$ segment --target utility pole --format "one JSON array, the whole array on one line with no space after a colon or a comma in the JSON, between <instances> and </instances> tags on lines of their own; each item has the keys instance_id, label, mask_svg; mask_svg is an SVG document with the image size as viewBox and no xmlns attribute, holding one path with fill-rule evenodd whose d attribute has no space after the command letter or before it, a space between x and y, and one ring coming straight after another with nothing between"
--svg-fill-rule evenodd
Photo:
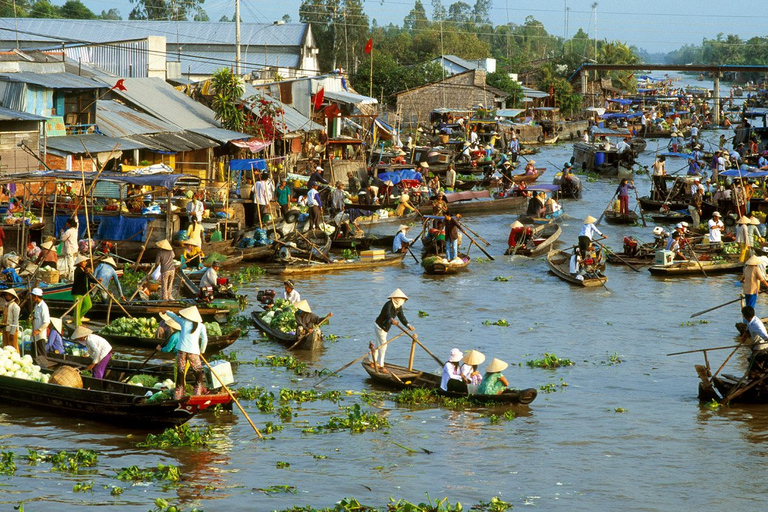
<instances>
[{"instance_id":1,"label":"utility pole","mask_svg":"<svg viewBox=\"0 0 768 512\"><path fill-rule=\"evenodd\" d=\"M236 75L239 77L241 74L241 38L240 15L240 0L235 0L235 25L236 31L235 35L236 39L236 53L235 57L236 69ZM267 64L265 59L265 68Z\"/></svg>"}]
</instances>

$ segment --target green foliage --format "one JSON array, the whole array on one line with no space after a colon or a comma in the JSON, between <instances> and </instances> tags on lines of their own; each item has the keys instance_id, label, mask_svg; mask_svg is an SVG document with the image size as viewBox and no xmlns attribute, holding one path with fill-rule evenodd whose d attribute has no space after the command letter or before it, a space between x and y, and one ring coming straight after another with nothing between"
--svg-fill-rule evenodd
<instances>
[{"instance_id":1,"label":"green foliage","mask_svg":"<svg viewBox=\"0 0 768 512\"><path fill-rule=\"evenodd\" d=\"M291 464L288 462L282 461L278 461L276 464L276 468L279 469L286 469L290 468Z\"/></svg>"},{"instance_id":2,"label":"green foliage","mask_svg":"<svg viewBox=\"0 0 768 512\"><path fill-rule=\"evenodd\" d=\"M263 359L255 359L253 363L256 366L284 367L288 370L292 370L297 375L303 375L307 367L307 362L300 361L291 355L286 356L268 356Z\"/></svg>"},{"instance_id":3,"label":"green foliage","mask_svg":"<svg viewBox=\"0 0 768 512\"><path fill-rule=\"evenodd\" d=\"M0 474L5 475L14 475L16 470L16 465L14 461L15 455L12 451L4 451L0 453Z\"/></svg>"},{"instance_id":4,"label":"green foliage","mask_svg":"<svg viewBox=\"0 0 768 512\"><path fill-rule=\"evenodd\" d=\"M208 16L202 6L205 0L188 0L184 2L176 2L172 0L130 0L135 6L129 14L129 19L134 20L167 21L187 21L191 19L195 21L209 21Z\"/></svg>"},{"instance_id":5,"label":"green foliage","mask_svg":"<svg viewBox=\"0 0 768 512\"><path fill-rule=\"evenodd\" d=\"M361 504L356 498L344 498L332 507L319 509L309 506L302 507L296 506L278 512L372 512L383 510L390 512L463 512L466 508L461 503L451 504L447 498L433 500L428 494L425 502L413 503L403 499L396 500L391 497L385 507L378 507ZM489 502L481 502L466 509L479 512L504 512L512 508L512 505L501 500L497 497L493 497Z\"/></svg>"},{"instance_id":6,"label":"green foliage","mask_svg":"<svg viewBox=\"0 0 768 512\"><path fill-rule=\"evenodd\" d=\"M501 276L496 276L493 280L493 281L502 282L507 282L513 277L511 276L507 277Z\"/></svg>"},{"instance_id":7,"label":"green foliage","mask_svg":"<svg viewBox=\"0 0 768 512\"><path fill-rule=\"evenodd\" d=\"M562 359L558 358L555 354L544 353L544 359L539 359L531 360L526 363L529 367L550 369L565 366L571 366L575 364L569 359Z\"/></svg>"},{"instance_id":8,"label":"green foliage","mask_svg":"<svg viewBox=\"0 0 768 512\"><path fill-rule=\"evenodd\" d=\"M53 465L53 470L58 471L77 473L80 466L91 467L96 465L98 461L98 454L92 450L81 449L74 453L69 453L65 451L56 454L45 456L43 460L50 461Z\"/></svg>"},{"instance_id":9,"label":"green foliage","mask_svg":"<svg viewBox=\"0 0 768 512\"><path fill-rule=\"evenodd\" d=\"M429 315L430 314L425 311L418 310L418 316L421 318L428 317Z\"/></svg>"},{"instance_id":10,"label":"green foliage","mask_svg":"<svg viewBox=\"0 0 768 512\"><path fill-rule=\"evenodd\" d=\"M484 325L489 326L493 325L498 326L508 327L510 325L508 321L505 319L499 319L499 320L492 322L490 320L486 320L481 323Z\"/></svg>"},{"instance_id":11,"label":"green foliage","mask_svg":"<svg viewBox=\"0 0 768 512\"><path fill-rule=\"evenodd\" d=\"M618 354L619 353L614 353L613 355L609 355L606 361L601 361L601 364L608 365L606 366L611 366L619 364L623 362L621 358Z\"/></svg>"},{"instance_id":12,"label":"green foliage","mask_svg":"<svg viewBox=\"0 0 768 512\"><path fill-rule=\"evenodd\" d=\"M92 491L94 484L93 480L88 482L84 482L75 484L73 487L73 492L85 492Z\"/></svg>"},{"instance_id":13,"label":"green foliage","mask_svg":"<svg viewBox=\"0 0 768 512\"><path fill-rule=\"evenodd\" d=\"M125 481L147 481L160 480L173 482L177 482L181 480L181 475L177 466L171 465L164 465L158 463L157 468L147 469L141 469L134 465L130 467L117 470L117 479Z\"/></svg>"},{"instance_id":14,"label":"green foliage","mask_svg":"<svg viewBox=\"0 0 768 512\"><path fill-rule=\"evenodd\" d=\"M211 82L215 94L210 107L214 110L216 119L220 121L223 127L230 130L241 131L245 120L245 114L241 105L241 99L244 92L244 83L242 79L234 74L229 68L222 68L215 72L212 77Z\"/></svg>"},{"instance_id":15,"label":"green foliage","mask_svg":"<svg viewBox=\"0 0 768 512\"><path fill-rule=\"evenodd\" d=\"M496 71L487 75L486 82L489 85L497 88L509 94L506 104L508 108L518 108L520 105L523 98L523 90L521 84L509 77L509 73L505 73L500 71Z\"/></svg>"},{"instance_id":16,"label":"green foliage","mask_svg":"<svg viewBox=\"0 0 768 512\"><path fill-rule=\"evenodd\" d=\"M375 413L362 410L359 404L351 405L353 406L341 408L347 415L342 417L332 416L326 424L313 427L309 427L302 430L303 433L314 434L343 430L348 430L353 433L361 433L367 430L376 430L388 427L389 423L386 417L377 415Z\"/></svg>"},{"instance_id":17,"label":"green foliage","mask_svg":"<svg viewBox=\"0 0 768 512\"><path fill-rule=\"evenodd\" d=\"M160 434L148 434L145 440L137 444L138 447L151 447L158 448L179 447L183 446L188 447L202 447L207 446L213 437L213 432L211 427L204 428L191 428L186 425L172 427L167 429Z\"/></svg>"}]
</instances>

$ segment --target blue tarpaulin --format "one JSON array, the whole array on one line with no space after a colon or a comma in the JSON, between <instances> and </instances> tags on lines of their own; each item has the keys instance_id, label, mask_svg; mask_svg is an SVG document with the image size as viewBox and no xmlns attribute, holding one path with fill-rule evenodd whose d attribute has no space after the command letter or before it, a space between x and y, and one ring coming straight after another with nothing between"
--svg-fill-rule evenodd
<instances>
[{"instance_id":1,"label":"blue tarpaulin","mask_svg":"<svg viewBox=\"0 0 768 512\"><path fill-rule=\"evenodd\" d=\"M734 177L753 178L757 178L764 177L768 176L768 171L759 171L754 168L751 170L747 170L731 169L724 171L718 173L718 176Z\"/></svg>"},{"instance_id":2,"label":"blue tarpaulin","mask_svg":"<svg viewBox=\"0 0 768 512\"><path fill-rule=\"evenodd\" d=\"M101 240L112 240L123 241L127 240L143 242L147 223L153 219L119 216L101 216L100 223L95 238Z\"/></svg>"},{"instance_id":3,"label":"blue tarpaulin","mask_svg":"<svg viewBox=\"0 0 768 512\"><path fill-rule=\"evenodd\" d=\"M416 180L420 182L422 181L422 174L414 170L407 169L403 169L403 170L387 172L379 172L378 176L383 182L390 181L395 185L399 183L403 180Z\"/></svg>"},{"instance_id":4,"label":"blue tarpaulin","mask_svg":"<svg viewBox=\"0 0 768 512\"><path fill-rule=\"evenodd\" d=\"M613 113L606 113L601 116L601 118L606 119L626 119L638 117L642 116L642 113L638 112L626 113L611 112Z\"/></svg>"},{"instance_id":5,"label":"blue tarpaulin","mask_svg":"<svg viewBox=\"0 0 768 512\"><path fill-rule=\"evenodd\" d=\"M608 99L607 101L620 104L623 105L629 105L636 101L635 100L618 98L616 99Z\"/></svg>"},{"instance_id":6,"label":"blue tarpaulin","mask_svg":"<svg viewBox=\"0 0 768 512\"><path fill-rule=\"evenodd\" d=\"M239 171L246 170L256 169L262 171L267 170L267 165L266 160L262 159L236 159L230 161L230 169Z\"/></svg>"},{"instance_id":7,"label":"blue tarpaulin","mask_svg":"<svg viewBox=\"0 0 768 512\"><path fill-rule=\"evenodd\" d=\"M39 177L42 178L46 177L67 180L78 181L84 178L86 182L90 182L98 178L100 180L108 180L135 185L157 187L162 187L169 190L173 189L179 180L184 180L188 186L193 184L193 182L199 184L199 179L193 176L182 174L156 173L152 174L141 174L113 172L102 172L100 175L94 172L82 173L75 173L68 171L37 171L35 172L23 175L23 179L32 181Z\"/></svg>"},{"instance_id":8,"label":"blue tarpaulin","mask_svg":"<svg viewBox=\"0 0 768 512\"><path fill-rule=\"evenodd\" d=\"M65 225L66 221L72 217L71 215L57 215L55 221L55 228L54 233L58 236L61 231L65 229ZM77 218L78 224L78 238L86 238L87 232L86 218L84 214L79 214ZM90 217L90 223L93 225L95 219L92 214Z\"/></svg>"}]
</instances>

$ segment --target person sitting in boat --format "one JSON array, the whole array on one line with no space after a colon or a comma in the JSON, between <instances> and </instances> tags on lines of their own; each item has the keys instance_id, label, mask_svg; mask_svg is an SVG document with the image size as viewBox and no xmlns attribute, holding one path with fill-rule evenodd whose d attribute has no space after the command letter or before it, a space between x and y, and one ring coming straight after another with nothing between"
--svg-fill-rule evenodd
<instances>
[{"instance_id":1,"label":"person sitting in boat","mask_svg":"<svg viewBox=\"0 0 768 512\"><path fill-rule=\"evenodd\" d=\"M383 306L378 316L375 320L374 329L374 333L378 344L374 351L372 364L375 368L377 364L380 372L385 372L389 371L385 367L385 357L387 346L387 334L392 325L398 326L398 318L403 327L413 331L414 327L410 325L403 312L403 306L409 298L398 288L388 296L388 300Z\"/></svg>"},{"instance_id":2,"label":"person sitting in boat","mask_svg":"<svg viewBox=\"0 0 768 512\"><path fill-rule=\"evenodd\" d=\"M578 248L574 248L573 253L570 259L569 264L569 272L571 276L579 280L583 281L583 277L582 273L583 269L583 263L580 250Z\"/></svg>"},{"instance_id":3,"label":"person sitting in boat","mask_svg":"<svg viewBox=\"0 0 768 512\"><path fill-rule=\"evenodd\" d=\"M403 216L408 213L418 211L410 203L410 198L409 194L403 193L400 197L398 206L395 211L395 216Z\"/></svg>"},{"instance_id":4,"label":"person sitting in boat","mask_svg":"<svg viewBox=\"0 0 768 512\"><path fill-rule=\"evenodd\" d=\"M752 342L752 353L768 349L768 334L764 325L760 318L756 315L753 307L749 306L742 307L742 314L747 327L741 337L741 342L744 343L750 338Z\"/></svg>"},{"instance_id":5,"label":"person sitting in boat","mask_svg":"<svg viewBox=\"0 0 768 512\"><path fill-rule=\"evenodd\" d=\"M529 176L534 176L538 173L535 167L535 160L529 160L524 169L524 175Z\"/></svg>"},{"instance_id":6,"label":"person sitting in boat","mask_svg":"<svg viewBox=\"0 0 768 512\"><path fill-rule=\"evenodd\" d=\"M630 152L631 150L631 146L627 143L625 139L624 140L623 138L618 141L616 145L617 153L622 156L626 153Z\"/></svg>"},{"instance_id":7,"label":"person sitting in boat","mask_svg":"<svg viewBox=\"0 0 768 512\"><path fill-rule=\"evenodd\" d=\"M444 223L443 219L434 219L431 224L424 239L425 251L431 254L435 254L439 255L445 251L445 238Z\"/></svg>"},{"instance_id":8,"label":"person sitting in boat","mask_svg":"<svg viewBox=\"0 0 768 512\"><path fill-rule=\"evenodd\" d=\"M49 324L47 341L45 342L44 349L45 353L65 354L65 349L62 337L62 330L63 326L61 318L52 317Z\"/></svg>"},{"instance_id":9,"label":"person sitting in boat","mask_svg":"<svg viewBox=\"0 0 768 512\"><path fill-rule=\"evenodd\" d=\"M673 252L675 260L686 260L685 256L683 255L682 250L683 245L681 242L682 237L680 231L675 231L670 238L667 250Z\"/></svg>"},{"instance_id":10,"label":"person sitting in boat","mask_svg":"<svg viewBox=\"0 0 768 512\"><path fill-rule=\"evenodd\" d=\"M34 261L38 258L41 252L41 248L36 244L38 243L34 241L30 241L27 247L27 258Z\"/></svg>"},{"instance_id":11,"label":"person sitting in boat","mask_svg":"<svg viewBox=\"0 0 768 512\"><path fill-rule=\"evenodd\" d=\"M202 289L210 287L214 292L218 290L219 286L218 281L218 272L221 266L221 261L215 260L211 262L209 269L208 267L200 281L199 287Z\"/></svg>"},{"instance_id":12,"label":"person sitting in boat","mask_svg":"<svg viewBox=\"0 0 768 512\"><path fill-rule=\"evenodd\" d=\"M323 320L312 312L307 300L301 300L295 305L297 309L295 316L297 327L296 333L299 338L313 332ZM328 317L332 317L333 313L329 313Z\"/></svg>"},{"instance_id":13,"label":"person sitting in boat","mask_svg":"<svg viewBox=\"0 0 768 512\"><path fill-rule=\"evenodd\" d=\"M712 215L712 219L708 220L709 236L709 240L710 244L721 244L722 238L722 233L725 228L724 224L721 219L721 215L719 211L715 211Z\"/></svg>"},{"instance_id":14,"label":"person sitting in boat","mask_svg":"<svg viewBox=\"0 0 768 512\"><path fill-rule=\"evenodd\" d=\"M208 341L207 331L202 318L196 306L192 306L181 310L177 314L167 310L165 314L180 325L180 338L177 345L176 364L178 376L174 393L174 399L179 400L185 395L185 382L181 375L185 375L187 363L195 374L195 384L193 390L193 396L202 393L203 383L203 373L200 355L204 353L207 347Z\"/></svg>"},{"instance_id":15,"label":"person sitting in boat","mask_svg":"<svg viewBox=\"0 0 768 512\"><path fill-rule=\"evenodd\" d=\"M453 348L450 352L448 361L444 365L442 373L440 388L444 391L465 391L461 383L465 384L470 380L462 373L461 364L463 357L462 351L457 348Z\"/></svg>"},{"instance_id":16,"label":"person sitting in boat","mask_svg":"<svg viewBox=\"0 0 768 512\"><path fill-rule=\"evenodd\" d=\"M393 241L392 253L403 253L408 252L409 247L413 243L413 239L407 238L406 233L410 228L409 226L405 225L400 225L399 229Z\"/></svg>"},{"instance_id":17,"label":"person sitting in boat","mask_svg":"<svg viewBox=\"0 0 768 512\"><path fill-rule=\"evenodd\" d=\"M653 229L654 240L653 245L654 249L666 248L668 239L670 235L661 227L658 226Z\"/></svg>"},{"instance_id":18,"label":"person sitting in boat","mask_svg":"<svg viewBox=\"0 0 768 512\"><path fill-rule=\"evenodd\" d=\"M518 245L525 246L527 241L531 240L533 236L533 230L530 226L526 226L519 221L516 221L510 225L511 230L508 239L508 248L514 248Z\"/></svg>"},{"instance_id":19,"label":"person sitting in boat","mask_svg":"<svg viewBox=\"0 0 768 512\"><path fill-rule=\"evenodd\" d=\"M544 203L540 195L535 193L529 198L526 213L527 215L535 217L539 217L541 212L544 208Z\"/></svg>"},{"instance_id":20,"label":"person sitting in boat","mask_svg":"<svg viewBox=\"0 0 768 512\"><path fill-rule=\"evenodd\" d=\"M100 293L103 301L106 302L109 298L106 290L108 290L111 283L114 282L118 296L122 301L126 300L116 271L117 265L115 261L112 257L108 257L103 259L94 271L94 277L99 280L102 286L102 289Z\"/></svg>"},{"instance_id":21,"label":"person sitting in boat","mask_svg":"<svg viewBox=\"0 0 768 512\"><path fill-rule=\"evenodd\" d=\"M545 211L546 215L554 214L562 209L562 205L555 200L555 199L551 197L545 200Z\"/></svg>"},{"instance_id":22,"label":"person sitting in boat","mask_svg":"<svg viewBox=\"0 0 768 512\"><path fill-rule=\"evenodd\" d=\"M295 286L292 280L287 280L283 282L284 286L283 299L289 302L294 305L302 300L299 292L295 290Z\"/></svg>"},{"instance_id":23,"label":"person sitting in boat","mask_svg":"<svg viewBox=\"0 0 768 512\"><path fill-rule=\"evenodd\" d=\"M91 363L85 368L91 372L94 379L103 379L106 368L112 356L112 346L102 337L93 333L93 331L83 326L78 326L71 336L72 341L86 347L91 357Z\"/></svg>"},{"instance_id":24,"label":"person sitting in boat","mask_svg":"<svg viewBox=\"0 0 768 512\"><path fill-rule=\"evenodd\" d=\"M594 276L601 276L600 268L600 264L602 257L601 252L594 243L590 243L586 251L582 260L582 268L586 274Z\"/></svg>"},{"instance_id":25,"label":"person sitting in boat","mask_svg":"<svg viewBox=\"0 0 768 512\"><path fill-rule=\"evenodd\" d=\"M500 373L508 367L509 364L497 358L493 358L486 369L486 372L478 389L478 394L489 395L497 395L503 393L509 385L509 381Z\"/></svg>"},{"instance_id":26,"label":"person sitting in boat","mask_svg":"<svg viewBox=\"0 0 768 512\"><path fill-rule=\"evenodd\" d=\"M43 243L41 247L40 253L34 262L44 268L47 267L56 270L58 265L58 261L59 257L56 250L54 242L48 241Z\"/></svg>"},{"instance_id":27,"label":"person sitting in boat","mask_svg":"<svg viewBox=\"0 0 768 512\"><path fill-rule=\"evenodd\" d=\"M182 267L197 269L202 263L202 261L205 256L197 242L190 240L186 240L184 243L184 249L181 256L181 261Z\"/></svg>"},{"instance_id":28,"label":"person sitting in boat","mask_svg":"<svg viewBox=\"0 0 768 512\"><path fill-rule=\"evenodd\" d=\"M463 359L463 363L461 366L461 372L467 380L467 384L470 385L477 386L481 384L482 380L482 375L478 370L478 366L484 362L486 358L484 354L478 351L473 349L466 354Z\"/></svg>"}]
</instances>

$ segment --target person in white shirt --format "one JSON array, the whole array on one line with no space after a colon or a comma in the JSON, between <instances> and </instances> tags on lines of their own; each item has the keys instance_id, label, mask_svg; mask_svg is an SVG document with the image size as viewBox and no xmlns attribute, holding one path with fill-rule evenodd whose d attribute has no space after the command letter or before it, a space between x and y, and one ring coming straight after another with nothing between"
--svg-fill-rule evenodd
<instances>
[{"instance_id":1,"label":"person in white shirt","mask_svg":"<svg viewBox=\"0 0 768 512\"><path fill-rule=\"evenodd\" d=\"M471 130L473 131L470 131L470 137L469 139L471 144L473 144L473 145L478 143L478 135L476 131L475 130Z\"/></svg>"},{"instance_id":2,"label":"person in white shirt","mask_svg":"<svg viewBox=\"0 0 768 512\"><path fill-rule=\"evenodd\" d=\"M722 230L724 230L724 224L721 220L721 216L719 212L715 211L712 216L712 219L708 221L709 233L709 240L711 244L720 244L721 240Z\"/></svg>"},{"instance_id":3,"label":"person in white shirt","mask_svg":"<svg viewBox=\"0 0 768 512\"><path fill-rule=\"evenodd\" d=\"M589 215L584 220L578 239L580 254L585 254L590 245L593 241L596 234L604 238L609 238L598 230L594 223L598 221L593 216Z\"/></svg>"},{"instance_id":4,"label":"person in white shirt","mask_svg":"<svg viewBox=\"0 0 768 512\"><path fill-rule=\"evenodd\" d=\"M749 306L742 307L742 314L744 319L747 324L747 328L743 334L741 339L742 343L751 337L753 352L768 349L768 335L765 326L759 317L755 313L753 307Z\"/></svg>"},{"instance_id":5,"label":"person in white shirt","mask_svg":"<svg viewBox=\"0 0 768 512\"><path fill-rule=\"evenodd\" d=\"M201 279L200 284L200 288L205 288L210 287L215 291L218 287L218 271L221 265L220 261L214 260L211 265L206 271Z\"/></svg>"},{"instance_id":6,"label":"person in white shirt","mask_svg":"<svg viewBox=\"0 0 768 512\"><path fill-rule=\"evenodd\" d=\"M578 249L575 249L573 254L570 259L569 269L569 273L574 277L580 280L583 280L583 276L581 274L581 264L582 260Z\"/></svg>"},{"instance_id":7,"label":"person in white shirt","mask_svg":"<svg viewBox=\"0 0 768 512\"><path fill-rule=\"evenodd\" d=\"M301 297L299 293L295 289L294 283L290 280L284 281L284 286L283 299L289 302L294 305L301 301Z\"/></svg>"},{"instance_id":8,"label":"person in white shirt","mask_svg":"<svg viewBox=\"0 0 768 512\"><path fill-rule=\"evenodd\" d=\"M456 172L454 168L453 164L450 164L447 172L446 173L445 183L445 187L452 189L455 187L456 177Z\"/></svg>"},{"instance_id":9,"label":"person in white shirt","mask_svg":"<svg viewBox=\"0 0 768 512\"><path fill-rule=\"evenodd\" d=\"M66 229L61 231L60 236L60 241L62 244L62 253L65 258L65 266L64 271L69 281L74 280L74 261L78 251L78 233L77 224L74 219L68 219L65 224Z\"/></svg>"},{"instance_id":10,"label":"person in white shirt","mask_svg":"<svg viewBox=\"0 0 768 512\"><path fill-rule=\"evenodd\" d=\"M199 224L202 220L204 210L204 206L203 202L199 200L195 195L186 205L186 210L190 223L194 218Z\"/></svg>"},{"instance_id":11,"label":"person in white shirt","mask_svg":"<svg viewBox=\"0 0 768 512\"><path fill-rule=\"evenodd\" d=\"M82 326L78 326L71 336L71 339L81 345L85 346L92 358L91 363L85 369L92 371L93 378L98 379L103 379L106 368L112 356L112 346L102 337L94 334L92 330Z\"/></svg>"},{"instance_id":12,"label":"person in white shirt","mask_svg":"<svg viewBox=\"0 0 768 512\"><path fill-rule=\"evenodd\" d=\"M317 190L318 186L318 182L314 182L307 194L307 205L309 208L309 229L319 229L322 222L322 204L319 193Z\"/></svg>"},{"instance_id":13,"label":"person in white shirt","mask_svg":"<svg viewBox=\"0 0 768 512\"><path fill-rule=\"evenodd\" d=\"M628 143L623 139L622 139L618 141L616 145L617 153L621 155L630 150L630 147Z\"/></svg>"}]
</instances>

